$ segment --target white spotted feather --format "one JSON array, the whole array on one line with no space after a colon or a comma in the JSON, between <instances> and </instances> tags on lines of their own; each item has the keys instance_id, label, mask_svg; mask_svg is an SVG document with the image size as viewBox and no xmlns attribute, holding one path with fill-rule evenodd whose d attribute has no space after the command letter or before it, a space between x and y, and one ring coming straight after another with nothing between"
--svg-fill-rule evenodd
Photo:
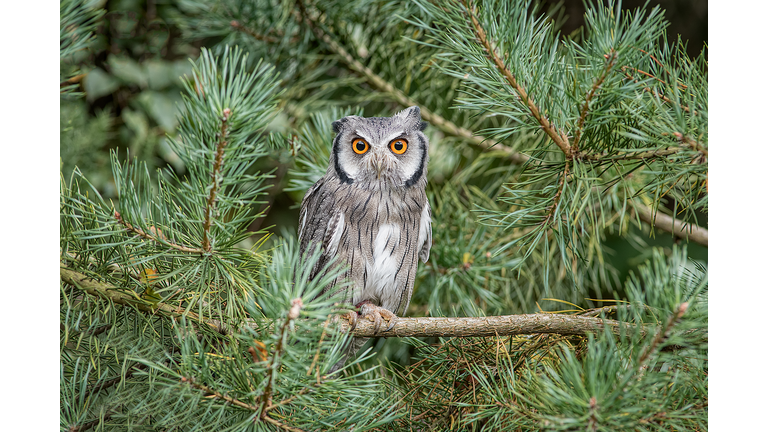
<instances>
[{"instance_id":1,"label":"white spotted feather","mask_svg":"<svg viewBox=\"0 0 768 432\"><path fill-rule=\"evenodd\" d=\"M380 226L374 242L372 258L365 262L366 282L360 291L356 291L352 303L356 304L367 299L379 299L378 303L382 305L396 305L399 300L396 290L386 289L396 283L395 277L400 263L394 252L400 241L400 230L396 225L390 224Z\"/></svg>"}]
</instances>

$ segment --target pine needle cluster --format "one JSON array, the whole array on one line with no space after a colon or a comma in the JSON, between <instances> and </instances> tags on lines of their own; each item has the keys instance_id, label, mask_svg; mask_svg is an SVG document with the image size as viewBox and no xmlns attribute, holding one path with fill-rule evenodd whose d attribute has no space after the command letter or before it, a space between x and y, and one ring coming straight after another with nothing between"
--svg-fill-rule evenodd
<instances>
[{"instance_id":1,"label":"pine needle cluster","mask_svg":"<svg viewBox=\"0 0 768 432\"><path fill-rule=\"evenodd\" d=\"M188 39L206 43L182 80L176 132L165 140L178 162L151 173L152 162L112 154L90 162L111 165L115 200L79 168L63 162L61 190L60 386L62 430L590 430L707 430L707 264L689 257L707 245L707 53L689 59L683 40L667 41L664 13L657 8L627 11L614 1L589 3L582 32L563 37L557 9L545 11L530 1L352 1L222 0L214 2L184 2L174 23ZM294 233L256 230L279 192L298 203L307 189L326 171L334 120L350 114L380 116L410 105L420 105L430 139L429 198L433 211L433 244L429 263L420 267L408 317L469 317L540 313L597 318L610 325L584 334L523 334L468 338L381 338L338 372L330 373L350 334L340 331L338 315L352 307L323 292L336 275L307 279L319 253L300 256ZM61 63L86 48L103 13L98 8L62 1ZM108 132L110 124L102 113L99 122L62 122L62 138ZM633 272L622 273L613 248L632 249ZM79 98L72 72L62 73L62 98ZM86 163L86 146L62 148ZM656 249L654 236L678 243Z\"/></svg>"}]
</instances>

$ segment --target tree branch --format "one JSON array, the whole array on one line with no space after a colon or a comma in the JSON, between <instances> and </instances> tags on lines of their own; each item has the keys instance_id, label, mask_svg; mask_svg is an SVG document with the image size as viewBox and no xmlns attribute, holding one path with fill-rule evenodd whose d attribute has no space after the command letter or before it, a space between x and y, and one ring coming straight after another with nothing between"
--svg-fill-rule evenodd
<instances>
[{"instance_id":1,"label":"tree branch","mask_svg":"<svg viewBox=\"0 0 768 432\"><path fill-rule=\"evenodd\" d=\"M574 153L578 153L579 149L578 145L583 132L584 123L589 112L589 104L596 94L598 90L614 66L617 56L615 52L612 48L607 58L607 62L600 77L596 80L591 88L586 95L580 113L576 128L572 145L572 149Z\"/></svg>"},{"instance_id":2,"label":"tree branch","mask_svg":"<svg viewBox=\"0 0 768 432\"><path fill-rule=\"evenodd\" d=\"M618 334L621 324L632 328L634 325L613 320L557 314L529 314L475 318L471 317L457 318L434 318L430 317L408 318L399 318L392 330L374 334L374 323L363 319L359 319L353 335L357 337L478 337L548 333L583 336L608 328ZM93 295L109 299L118 304L134 307L142 311L154 313L174 319L185 315L192 323L207 325L222 334L232 333L229 328L216 320L204 319L193 313L160 302L154 307L131 292L108 284L96 281L84 274L61 267L61 280ZM349 331L349 323L344 320L339 320L340 331Z\"/></svg>"},{"instance_id":3,"label":"tree branch","mask_svg":"<svg viewBox=\"0 0 768 432\"><path fill-rule=\"evenodd\" d=\"M201 384L198 384L193 377L182 377L181 381L190 385L191 387L201 391L208 396L212 396L227 403L249 411L257 412L261 409L259 406L248 404L236 398L230 397ZM262 415L258 418L272 424L284 430L292 432L305 432L301 429L286 425L266 415L266 411L262 411Z\"/></svg>"},{"instance_id":4,"label":"tree branch","mask_svg":"<svg viewBox=\"0 0 768 432\"><path fill-rule=\"evenodd\" d=\"M103 421L109 420L112 416L112 412L105 413L103 418L98 418L96 419L78 426L76 425L70 425L67 431L70 432L83 432L89 430L98 425Z\"/></svg>"},{"instance_id":5,"label":"tree branch","mask_svg":"<svg viewBox=\"0 0 768 432\"><path fill-rule=\"evenodd\" d=\"M673 132L674 136L683 144L698 152L702 153L706 157L708 157L708 149L696 141L684 135L679 132Z\"/></svg>"},{"instance_id":6,"label":"tree branch","mask_svg":"<svg viewBox=\"0 0 768 432\"><path fill-rule=\"evenodd\" d=\"M635 325L607 319L558 314L522 314L503 316L450 318L438 317L398 318L394 327L390 330L374 334L374 323L367 320L359 319L353 334L357 337L478 337L501 336L533 334L554 334L578 336L585 336L589 333L594 333L607 328L618 334L622 325L633 329ZM340 331L349 331L349 323L344 320L340 320Z\"/></svg>"},{"instance_id":7,"label":"tree branch","mask_svg":"<svg viewBox=\"0 0 768 432\"><path fill-rule=\"evenodd\" d=\"M71 85L80 83L82 80L86 75L87 74L79 74L77 75L72 77L60 83L60 87L65 87Z\"/></svg>"},{"instance_id":8,"label":"tree branch","mask_svg":"<svg viewBox=\"0 0 768 432\"><path fill-rule=\"evenodd\" d=\"M269 43L275 44L281 42L281 37L276 37L265 35L260 34L244 26L237 20L230 21L230 25L234 30L239 31L257 40ZM289 43L296 43L300 38L295 35L290 38ZM278 36L283 36L282 32L278 32Z\"/></svg>"},{"instance_id":9,"label":"tree branch","mask_svg":"<svg viewBox=\"0 0 768 432\"><path fill-rule=\"evenodd\" d=\"M61 266L60 271L60 277L62 281L75 287L91 295L110 300L117 304L132 307L140 311L163 316L173 319L185 317L193 323L206 325L218 333L227 334L232 331L226 325L217 320L205 319L194 313L178 307L174 307L164 303L151 303L139 297L136 293L129 289L119 288L109 284L100 282L82 273Z\"/></svg>"},{"instance_id":10,"label":"tree branch","mask_svg":"<svg viewBox=\"0 0 768 432\"><path fill-rule=\"evenodd\" d=\"M219 134L219 141L217 145L213 168L211 174L211 182L209 196L206 204L203 235L202 249L207 252L211 252L212 248L210 236L210 229L212 222L220 182L219 178L224 154L224 150L227 144L228 128L228 121L232 111L228 108L224 108L221 120L221 126Z\"/></svg>"},{"instance_id":11,"label":"tree branch","mask_svg":"<svg viewBox=\"0 0 768 432\"><path fill-rule=\"evenodd\" d=\"M658 345L668 338L674 325L680 320L687 310L689 305L688 302L685 302L681 304L680 303L674 315L670 316L664 327L657 332L652 342L641 355L638 361L638 368L641 369L648 358L656 349Z\"/></svg>"},{"instance_id":12,"label":"tree branch","mask_svg":"<svg viewBox=\"0 0 768 432\"><path fill-rule=\"evenodd\" d=\"M579 159L587 161L594 161L596 162L607 161L611 162L623 160L638 160L664 157L675 154L682 150L682 148L676 147L666 147L668 148L642 152L629 152L616 155L604 154L580 154Z\"/></svg>"},{"instance_id":13,"label":"tree branch","mask_svg":"<svg viewBox=\"0 0 768 432\"><path fill-rule=\"evenodd\" d=\"M109 388L120 383L125 379L129 378L136 372L142 370L147 369L148 366L142 364L134 365L127 370L124 376L120 375L112 379L96 384L89 388L86 392L86 398L89 398L93 395L101 391Z\"/></svg>"},{"instance_id":14,"label":"tree branch","mask_svg":"<svg viewBox=\"0 0 768 432\"><path fill-rule=\"evenodd\" d=\"M621 69L625 76L629 79L636 83L639 83L639 80L635 79L626 69L630 69L666 84L666 82L656 77L651 74L635 68L629 68L626 66L622 66ZM645 86L643 90L653 95L670 104L674 104L674 102L670 99L664 95L657 92L649 87ZM685 111L689 113L691 112L690 108L679 104L675 104ZM696 110L692 114L697 115Z\"/></svg>"},{"instance_id":15,"label":"tree branch","mask_svg":"<svg viewBox=\"0 0 768 432\"><path fill-rule=\"evenodd\" d=\"M254 405L248 404L237 399L227 396L204 385L196 383L194 377L182 377L180 382L187 383L192 387L201 391L205 394L224 401L229 404L239 407L243 409L255 412L259 410L259 407Z\"/></svg>"},{"instance_id":16,"label":"tree branch","mask_svg":"<svg viewBox=\"0 0 768 432\"><path fill-rule=\"evenodd\" d=\"M404 107L418 105L421 110L421 117L442 131L452 135L461 137L480 147L487 149L492 147L507 153L512 161L522 164L529 160L528 156L514 151L507 146L474 134L467 129L461 127L424 107L388 82L357 60L338 43L320 28L307 11L302 1L298 0L297 4L303 17L317 38L324 42L351 70L365 77L368 83L380 91L388 94L397 102Z\"/></svg>"},{"instance_id":17,"label":"tree branch","mask_svg":"<svg viewBox=\"0 0 768 432\"><path fill-rule=\"evenodd\" d=\"M267 412L272 405L272 395L273 386L280 364L280 360L285 342L286 341L291 322L299 317L300 311L303 306L301 298L292 299L292 305L286 318L280 329L280 338L277 343L272 357L269 361L267 383L261 397L262 402L261 405L260 417L263 421L267 419Z\"/></svg>"},{"instance_id":18,"label":"tree branch","mask_svg":"<svg viewBox=\"0 0 768 432\"><path fill-rule=\"evenodd\" d=\"M284 424L279 421L268 416L267 415L264 419L264 420L284 430L291 432L304 432L304 430L299 428L289 426Z\"/></svg>"},{"instance_id":19,"label":"tree branch","mask_svg":"<svg viewBox=\"0 0 768 432\"><path fill-rule=\"evenodd\" d=\"M114 216L118 223L126 227L130 231L138 235L143 238L147 239L183 252L199 254L207 253L202 249L189 247L170 242L165 238L160 230L150 226L150 233L148 233L139 228L132 225L124 220L119 212L114 211Z\"/></svg>"},{"instance_id":20,"label":"tree branch","mask_svg":"<svg viewBox=\"0 0 768 432\"><path fill-rule=\"evenodd\" d=\"M226 403L236 406L249 411L258 412L260 408L259 406L248 404L236 398L230 397L201 384L196 383L193 377L182 377L181 381L188 384L192 387L201 391L207 395L222 400ZM262 411L262 414L259 418L280 428L292 432L305 432L301 429L286 425L266 415L266 411Z\"/></svg>"},{"instance_id":21,"label":"tree branch","mask_svg":"<svg viewBox=\"0 0 768 432\"><path fill-rule=\"evenodd\" d=\"M569 163L570 162L566 161L558 187L558 189L553 199L553 202L549 209L548 208L547 214L542 222L542 225L546 226L554 215L559 205L564 190L567 182L567 178L569 173Z\"/></svg>"},{"instance_id":22,"label":"tree branch","mask_svg":"<svg viewBox=\"0 0 768 432\"><path fill-rule=\"evenodd\" d=\"M569 160L573 154L571 146L567 137L564 133L558 131L540 111L531 96L529 96L526 90L517 80L498 55L488 39L484 29L475 16L473 11L474 7L470 7L466 0L461 0L471 20L475 35L483 46L489 57L498 70L514 90L544 131L564 153Z\"/></svg>"},{"instance_id":23,"label":"tree branch","mask_svg":"<svg viewBox=\"0 0 768 432\"><path fill-rule=\"evenodd\" d=\"M637 202L632 204L640 219L654 227L702 245L708 248L708 230L695 224L685 222L678 220L673 217L657 211L654 213L652 209Z\"/></svg>"}]
</instances>

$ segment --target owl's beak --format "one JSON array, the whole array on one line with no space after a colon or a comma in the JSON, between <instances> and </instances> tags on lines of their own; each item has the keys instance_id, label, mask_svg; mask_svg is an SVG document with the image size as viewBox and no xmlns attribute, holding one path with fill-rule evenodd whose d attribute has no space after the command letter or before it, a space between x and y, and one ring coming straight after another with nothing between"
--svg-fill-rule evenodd
<instances>
[{"instance_id":1,"label":"owl's beak","mask_svg":"<svg viewBox=\"0 0 768 432\"><path fill-rule=\"evenodd\" d=\"M375 167L377 174L377 179L380 179L380 175L382 170L383 170L384 164L382 159L378 158L377 158L375 163Z\"/></svg>"}]
</instances>

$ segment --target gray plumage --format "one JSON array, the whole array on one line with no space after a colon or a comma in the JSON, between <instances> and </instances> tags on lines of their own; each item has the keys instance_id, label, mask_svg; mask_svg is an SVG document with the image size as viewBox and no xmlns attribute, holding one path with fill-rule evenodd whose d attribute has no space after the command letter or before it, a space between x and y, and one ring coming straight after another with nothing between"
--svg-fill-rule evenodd
<instances>
[{"instance_id":1,"label":"gray plumage","mask_svg":"<svg viewBox=\"0 0 768 432\"><path fill-rule=\"evenodd\" d=\"M365 304L360 313L373 321L377 314L394 324L394 319L388 311L398 315L405 314L412 295L418 259L427 262L432 241L431 212L425 191L427 180L428 140L423 131L427 124L421 121L419 108L413 106L391 117L368 118L349 116L332 123L336 133L326 174L306 194L302 202L299 220L300 252L305 253L320 245L322 251L320 259L311 272L310 278L315 278L335 255L338 263L350 267L333 285L346 278L352 282L346 300L355 305ZM365 343L365 339L355 338L348 351L348 355L356 351ZM333 370L343 365L343 360Z\"/></svg>"}]
</instances>

